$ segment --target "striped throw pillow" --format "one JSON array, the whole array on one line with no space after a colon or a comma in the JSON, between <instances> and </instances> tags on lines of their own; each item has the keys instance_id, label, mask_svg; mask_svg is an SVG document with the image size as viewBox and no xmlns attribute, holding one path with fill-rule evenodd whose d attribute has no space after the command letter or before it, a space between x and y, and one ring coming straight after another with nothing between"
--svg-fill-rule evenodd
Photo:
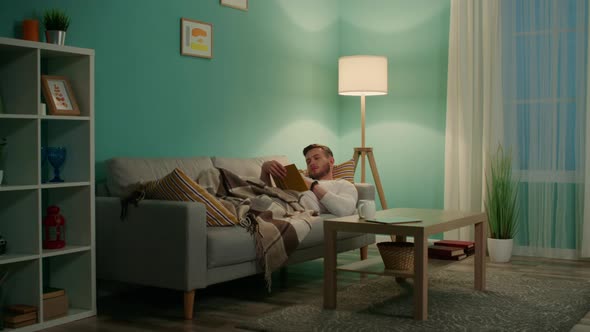
<instances>
[{"instance_id":1,"label":"striped throw pillow","mask_svg":"<svg viewBox=\"0 0 590 332\"><path fill-rule=\"evenodd\" d=\"M354 173L355 169L354 165L354 161L355 160L351 159L338 165L335 165L333 169L333 177L336 179L344 179L352 183L354 183Z\"/></svg>"},{"instance_id":2,"label":"striped throw pillow","mask_svg":"<svg viewBox=\"0 0 590 332\"><path fill-rule=\"evenodd\" d=\"M344 179L354 184L354 173L355 169L354 164L354 160L350 158L350 160L334 166L333 171L333 175L334 179ZM305 176L309 176L308 175L307 169L298 170Z\"/></svg>"},{"instance_id":3,"label":"striped throw pillow","mask_svg":"<svg viewBox=\"0 0 590 332\"><path fill-rule=\"evenodd\" d=\"M146 198L153 199L192 202L199 202L204 204L206 208L206 220L208 226L232 226L238 223L236 216L223 206L219 200L208 192L187 175L180 168L175 168L171 173L160 179L147 183L145 188Z\"/></svg>"}]
</instances>

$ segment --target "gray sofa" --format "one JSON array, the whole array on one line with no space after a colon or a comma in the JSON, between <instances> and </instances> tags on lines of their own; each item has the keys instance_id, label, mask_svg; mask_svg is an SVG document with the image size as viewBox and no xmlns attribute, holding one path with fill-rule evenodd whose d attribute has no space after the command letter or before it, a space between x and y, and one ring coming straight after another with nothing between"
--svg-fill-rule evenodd
<instances>
[{"instance_id":1,"label":"gray sofa","mask_svg":"<svg viewBox=\"0 0 590 332\"><path fill-rule=\"evenodd\" d=\"M206 227L204 204L172 201L145 200L140 202L138 207L130 206L126 220L120 221L121 206L120 199L129 185L142 181L148 181L163 177L177 166L195 179L202 170L213 167L225 168L245 178L258 178L262 163L270 159L276 159L287 165L288 161L283 155L248 159L208 157L147 159L133 158L114 158L107 162L107 185L96 194L96 228L97 278L179 290L184 291L184 317L192 320L195 290L214 284L263 272L256 264L255 243L253 238L243 227ZM290 257L287 264L293 264L323 257L323 227L321 220L314 224L310 233ZM338 232L337 251L342 252L361 248L361 256L366 256L366 246L375 242L375 235ZM360 199L374 199L374 186L367 184L356 184ZM331 215L322 215L323 220Z\"/></svg>"}]
</instances>

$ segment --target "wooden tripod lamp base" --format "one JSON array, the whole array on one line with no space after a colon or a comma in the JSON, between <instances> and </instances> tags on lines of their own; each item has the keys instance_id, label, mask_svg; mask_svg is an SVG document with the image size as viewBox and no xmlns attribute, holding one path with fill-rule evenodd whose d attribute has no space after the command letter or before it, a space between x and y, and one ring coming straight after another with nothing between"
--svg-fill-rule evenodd
<instances>
[{"instance_id":1,"label":"wooden tripod lamp base","mask_svg":"<svg viewBox=\"0 0 590 332\"><path fill-rule=\"evenodd\" d=\"M381 203L382 209L388 209L383 189L377 168L374 156L372 147L358 147L354 149L354 153L353 158L354 162L354 166L355 172L360 157L361 163L361 182L365 182L366 175L365 168L365 158L368 158L369 163L375 184L379 197Z\"/></svg>"},{"instance_id":2,"label":"wooden tripod lamp base","mask_svg":"<svg viewBox=\"0 0 590 332\"><path fill-rule=\"evenodd\" d=\"M383 189L377 168L374 156L372 147L358 147L354 149L354 153L353 157L354 161L354 166L355 172L360 157L361 161L361 182L365 183L365 157L368 158L371 169L381 204L383 210L388 209ZM407 237L398 235L391 234L391 240L399 242L405 242Z\"/></svg>"}]
</instances>

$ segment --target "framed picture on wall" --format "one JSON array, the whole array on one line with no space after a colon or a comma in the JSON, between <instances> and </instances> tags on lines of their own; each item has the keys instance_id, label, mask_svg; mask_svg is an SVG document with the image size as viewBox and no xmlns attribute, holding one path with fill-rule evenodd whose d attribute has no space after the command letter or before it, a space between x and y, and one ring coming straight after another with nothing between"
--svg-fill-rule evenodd
<instances>
[{"instance_id":1,"label":"framed picture on wall","mask_svg":"<svg viewBox=\"0 0 590 332\"><path fill-rule=\"evenodd\" d=\"M42 83L42 89L44 97L49 109L48 112L49 115L81 115L69 82L67 78L62 76L54 76L42 75L41 79Z\"/></svg>"},{"instance_id":2,"label":"framed picture on wall","mask_svg":"<svg viewBox=\"0 0 590 332\"><path fill-rule=\"evenodd\" d=\"M190 19L181 18L181 54L191 56L207 58L213 58L213 28L212 24Z\"/></svg>"},{"instance_id":3,"label":"framed picture on wall","mask_svg":"<svg viewBox=\"0 0 590 332\"><path fill-rule=\"evenodd\" d=\"M248 10L248 0L220 0L221 4L222 5L238 9L246 11Z\"/></svg>"}]
</instances>

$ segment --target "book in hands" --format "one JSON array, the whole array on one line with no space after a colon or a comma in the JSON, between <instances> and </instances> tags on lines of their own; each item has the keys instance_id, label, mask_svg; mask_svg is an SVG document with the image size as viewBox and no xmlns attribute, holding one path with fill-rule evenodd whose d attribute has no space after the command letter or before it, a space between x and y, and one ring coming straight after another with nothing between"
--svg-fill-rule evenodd
<instances>
[{"instance_id":1,"label":"book in hands","mask_svg":"<svg viewBox=\"0 0 590 332\"><path fill-rule=\"evenodd\" d=\"M290 164L285 166L284 166L287 172L286 176L283 178L276 177L273 175L272 177L277 187L284 190L294 190L300 192L307 191L309 189L302 175L297 168L295 164Z\"/></svg>"},{"instance_id":2,"label":"book in hands","mask_svg":"<svg viewBox=\"0 0 590 332\"><path fill-rule=\"evenodd\" d=\"M387 224L395 224L412 223L419 222L423 221L421 219L405 217L397 217L386 216L382 217L376 217L371 219L367 219L364 221L371 222Z\"/></svg>"}]
</instances>

